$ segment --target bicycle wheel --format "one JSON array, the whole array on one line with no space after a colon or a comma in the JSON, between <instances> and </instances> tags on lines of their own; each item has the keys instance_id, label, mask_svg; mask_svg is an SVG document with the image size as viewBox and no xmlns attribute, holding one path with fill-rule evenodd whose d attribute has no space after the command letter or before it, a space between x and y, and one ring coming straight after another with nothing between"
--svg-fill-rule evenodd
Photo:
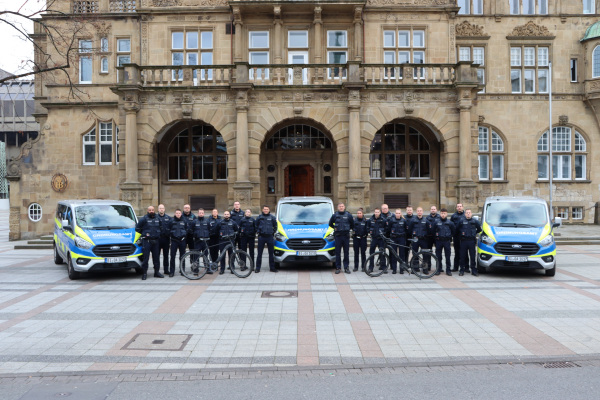
<instances>
[{"instance_id":1,"label":"bicycle wheel","mask_svg":"<svg viewBox=\"0 0 600 400\"><path fill-rule=\"evenodd\" d=\"M239 278L245 278L249 276L253 272L254 268L254 262L250 256L245 252L241 250L235 250L230 257L230 263L229 261L231 271Z\"/></svg>"},{"instance_id":2,"label":"bicycle wheel","mask_svg":"<svg viewBox=\"0 0 600 400\"><path fill-rule=\"evenodd\" d=\"M418 253L414 254L410 264L412 270L415 275L422 279L430 278L435 275L439 264L437 257L430 251L419 251Z\"/></svg>"},{"instance_id":3,"label":"bicycle wheel","mask_svg":"<svg viewBox=\"0 0 600 400\"><path fill-rule=\"evenodd\" d=\"M389 256L383 251L377 251L369 256L365 261L363 266L366 274L372 277L377 277L381 275L390 268L390 263Z\"/></svg>"},{"instance_id":4,"label":"bicycle wheel","mask_svg":"<svg viewBox=\"0 0 600 400\"><path fill-rule=\"evenodd\" d=\"M202 251L190 250L183 255L180 260L179 268L182 275L188 279L192 280L196 280L202 278L206 274L208 266L206 264L205 259L203 256Z\"/></svg>"}]
</instances>

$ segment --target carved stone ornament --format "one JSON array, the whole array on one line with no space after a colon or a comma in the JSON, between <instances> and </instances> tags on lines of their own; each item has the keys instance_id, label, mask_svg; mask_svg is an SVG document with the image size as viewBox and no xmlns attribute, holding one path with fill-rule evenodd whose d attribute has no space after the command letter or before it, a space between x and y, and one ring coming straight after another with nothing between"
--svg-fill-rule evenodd
<instances>
[{"instance_id":1,"label":"carved stone ornament","mask_svg":"<svg viewBox=\"0 0 600 400\"><path fill-rule=\"evenodd\" d=\"M450 3L454 5L454 0L368 0L367 4L371 5L384 6L392 5L407 6L418 5L416 6L427 5L445 5Z\"/></svg>"},{"instance_id":2,"label":"carved stone ornament","mask_svg":"<svg viewBox=\"0 0 600 400\"><path fill-rule=\"evenodd\" d=\"M93 23L94 28L95 27L98 37L104 37L110 34L111 30L112 27L110 23L105 21L101 21L103 22L97 22Z\"/></svg>"},{"instance_id":3,"label":"carved stone ornament","mask_svg":"<svg viewBox=\"0 0 600 400\"><path fill-rule=\"evenodd\" d=\"M63 174L61 173L57 173L52 177L51 182L51 186L54 191L60 193L64 192L67 189L68 185L68 181L67 177Z\"/></svg>"},{"instance_id":4,"label":"carved stone ornament","mask_svg":"<svg viewBox=\"0 0 600 400\"><path fill-rule=\"evenodd\" d=\"M455 30L456 36L467 36L471 37L476 36L484 36L483 27L484 26L480 26L472 24L467 21L463 21L463 22L455 26Z\"/></svg>"},{"instance_id":5,"label":"carved stone ornament","mask_svg":"<svg viewBox=\"0 0 600 400\"><path fill-rule=\"evenodd\" d=\"M165 7L180 6L182 2L182 0L152 0L152 6L155 7Z\"/></svg>"},{"instance_id":6,"label":"carved stone ornament","mask_svg":"<svg viewBox=\"0 0 600 400\"><path fill-rule=\"evenodd\" d=\"M559 123L560 125L564 125L568 124L569 120L569 117L566 115L560 115L559 118Z\"/></svg>"},{"instance_id":7,"label":"carved stone ornament","mask_svg":"<svg viewBox=\"0 0 600 400\"><path fill-rule=\"evenodd\" d=\"M520 26L515 27L509 36L526 37L534 37L547 36L551 36L550 31L546 27L535 24L533 21L529 21L527 24Z\"/></svg>"},{"instance_id":8,"label":"carved stone ornament","mask_svg":"<svg viewBox=\"0 0 600 400\"><path fill-rule=\"evenodd\" d=\"M479 123L484 123L485 119L485 116L483 115L479 115Z\"/></svg>"}]
</instances>

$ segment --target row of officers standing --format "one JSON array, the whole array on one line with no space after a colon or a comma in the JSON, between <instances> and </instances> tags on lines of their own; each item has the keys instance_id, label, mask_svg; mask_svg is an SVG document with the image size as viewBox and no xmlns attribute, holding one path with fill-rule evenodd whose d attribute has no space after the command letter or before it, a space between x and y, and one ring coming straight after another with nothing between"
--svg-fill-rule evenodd
<instances>
[{"instance_id":1,"label":"row of officers standing","mask_svg":"<svg viewBox=\"0 0 600 400\"><path fill-rule=\"evenodd\" d=\"M373 269L373 265L365 266L367 241L367 237L371 236L370 255L378 249L386 250L385 237L390 238L393 243L392 247L404 262L408 262L409 254L406 244L408 240L413 239L411 246L414 252L424 249L435 249L436 255L440 262L436 275L441 274L442 264L442 252L445 256L446 274L451 276L453 271L459 271L460 276L470 272L474 275L478 275L475 256L476 236L481 230L480 223L473 217L470 209L464 210L462 204L457 204L455 213L449 217L446 209L442 208L438 214L437 206L430 206L430 215L424 216L422 207L417 207L415 216L412 206L407 206L404 215L399 207L393 214L386 203L375 209L373 215L368 219L364 216L362 208L358 210L355 218L345 210L345 204L339 203L337 212L330 218L329 226L334 228L336 261L336 273L341 273L342 263L345 272L350 274L348 257L349 249L349 237L353 237L354 263L354 272L360 267ZM398 260L391 254L390 261L392 273L403 273L403 269L398 270ZM451 262L451 242L454 242L454 267ZM430 263L430 259L425 259L425 264ZM342 251L344 256L342 261Z\"/></svg>"},{"instance_id":2,"label":"row of officers standing","mask_svg":"<svg viewBox=\"0 0 600 400\"><path fill-rule=\"evenodd\" d=\"M430 249L435 245L436 255L440 261L444 251L446 262L446 272L449 276L458 269L461 276L470 270L473 275L477 275L475 260L476 234L481 231L480 223L472 217L471 210L463 210L462 204L457 204L455 213L448 219L447 209L441 209L439 215L436 206L431 206L429 215L423 217L423 208L417 207L415 216L410 205L403 216L399 208L392 214L386 204L374 210L373 216L367 219L360 208L355 218L345 210L345 204L339 203L337 211L331 216L329 224L334 230L336 261L336 273L340 273L343 264L344 271L349 274L349 238L353 237L354 263L354 272L360 267L365 268L367 237L371 236L370 254L385 247L384 236L390 237L399 256L408 262L407 240L417 238L412 244L413 250ZM229 243L229 238L235 236L235 245L255 259L255 240L258 235L255 273L261 272L263 247L267 246L270 272L277 272L274 261L274 234L277 230L277 223L268 206L263 206L261 214L255 219L250 210L243 211L236 200L232 211L225 211L222 218L214 208L210 216L205 216L205 209L198 209L198 216L192 212L189 204L184 205L183 210L176 209L173 217L166 214L164 205L159 205L157 215L153 206L149 206L146 215L140 219L136 226L136 231L141 234L143 247L142 280L146 280L149 260L152 256L155 277L164 278L160 271L160 252L163 251L163 272L173 278L175 271L175 262L177 251L180 258L187 248L210 252L210 258L214 261ZM450 243L454 241L454 269L450 266ZM391 260L392 273L398 273L397 260L392 255ZM223 274L225 269L225 257L222 257L219 274Z\"/></svg>"}]
</instances>

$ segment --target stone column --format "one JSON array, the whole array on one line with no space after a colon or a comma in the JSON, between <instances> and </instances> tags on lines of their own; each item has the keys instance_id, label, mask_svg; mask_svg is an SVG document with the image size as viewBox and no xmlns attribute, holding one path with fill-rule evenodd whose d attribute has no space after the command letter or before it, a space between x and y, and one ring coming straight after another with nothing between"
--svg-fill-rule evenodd
<instances>
[{"instance_id":1,"label":"stone column","mask_svg":"<svg viewBox=\"0 0 600 400\"><path fill-rule=\"evenodd\" d=\"M281 6L275 6L274 9L274 64L282 64L282 24L283 24L281 16Z\"/></svg>"},{"instance_id":2,"label":"stone column","mask_svg":"<svg viewBox=\"0 0 600 400\"><path fill-rule=\"evenodd\" d=\"M477 200L476 191L476 185L472 177L472 164L473 160L472 147L471 116L472 105L471 96L471 88L459 89L459 100L458 104L459 114L459 178L457 184L457 202L461 202L466 206L475 207Z\"/></svg>"},{"instance_id":3,"label":"stone column","mask_svg":"<svg viewBox=\"0 0 600 400\"><path fill-rule=\"evenodd\" d=\"M236 180L233 186L234 196L233 201L239 201L245 207L252 207L252 194L253 186L249 178L250 167L249 160L248 122L248 111L249 107L248 100L248 94L247 90L238 90L236 97L236 109L237 113L236 120L236 152L235 156L236 162Z\"/></svg>"},{"instance_id":4,"label":"stone column","mask_svg":"<svg viewBox=\"0 0 600 400\"><path fill-rule=\"evenodd\" d=\"M143 215L142 194L142 185L139 181L138 164L138 143L137 120L137 113L140 108L134 96L130 95L126 95L126 100L124 108L126 114L125 145L125 182L120 185L122 200L130 202L138 215Z\"/></svg>"},{"instance_id":5,"label":"stone column","mask_svg":"<svg viewBox=\"0 0 600 400\"><path fill-rule=\"evenodd\" d=\"M239 62L243 61L242 52L243 48L242 33L242 25L243 27L241 16L241 12L239 7L233 7L232 10L234 20L233 22L235 31L235 35L232 35L234 39L234 62Z\"/></svg>"},{"instance_id":6,"label":"stone column","mask_svg":"<svg viewBox=\"0 0 600 400\"><path fill-rule=\"evenodd\" d=\"M322 64L322 21L321 17L322 7L314 7L314 22L313 20L314 27L314 64Z\"/></svg>"},{"instance_id":7,"label":"stone column","mask_svg":"<svg viewBox=\"0 0 600 400\"><path fill-rule=\"evenodd\" d=\"M361 170L362 163L361 144L360 119L360 90L357 88L351 88L349 91L349 103L348 107L349 117L348 150L348 181L346 185L347 193L347 202L346 206L351 210L355 210L360 207L365 207L364 201L365 199L365 185L362 179Z\"/></svg>"},{"instance_id":8,"label":"stone column","mask_svg":"<svg viewBox=\"0 0 600 400\"><path fill-rule=\"evenodd\" d=\"M363 34L362 30L363 26L362 15L362 6L356 6L354 12L355 10L354 17L354 60L360 62L362 61L363 56L362 52L363 48Z\"/></svg>"}]
</instances>

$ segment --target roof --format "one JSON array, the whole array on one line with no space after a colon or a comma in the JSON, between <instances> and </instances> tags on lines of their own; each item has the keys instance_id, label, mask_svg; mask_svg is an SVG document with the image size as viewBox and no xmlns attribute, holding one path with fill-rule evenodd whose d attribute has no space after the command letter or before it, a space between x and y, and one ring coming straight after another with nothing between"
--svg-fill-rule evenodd
<instances>
[{"instance_id":1,"label":"roof","mask_svg":"<svg viewBox=\"0 0 600 400\"><path fill-rule=\"evenodd\" d=\"M531 196L495 196L491 197L487 197L485 201L486 203L498 201L507 202L521 202L542 203L546 203L546 200L537 197Z\"/></svg>"},{"instance_id":2,"label":"roof","mask_svg":"<svg viewBox=\"0 0 600 400\"><path fill-rule=\"evenodd\" d=\"M600 37L600 21L598 21L591 25L586 31L583 38L579 41L581 42L592 39Z\"/></svg>"},{"instance_id":3,"label":"roof","mask_svg":"<svg viewBox=\"0 0 600 400\"><path fill-rule=\"evenodd\" d=\"M0 79L4 79L5 78L14 76L15 75L2 69L0 69Z\"/></svg>"},{"instance_id":4,"label":"roof","mask_svg":"<svg viewBox=\"0 0 600 400\"><path fill-rule=\"evenodd\" d=\"M131 205L128 203L123 201L117 200L92 199L91 199L84 200L62 200L57 203L76 206L87 205Z\"/></svg>"},{"instance_id":5,"label":"roof","mask_svg":"<svg viewBox=\"0 0 600 400\"><path fill-rule=\"evenodd\" d=\"M318 201L333 202L330 198L322 196L287 196L289 197L280 198L279 203L289 202L302 201Z\"/></svg>"}]
</instances>

